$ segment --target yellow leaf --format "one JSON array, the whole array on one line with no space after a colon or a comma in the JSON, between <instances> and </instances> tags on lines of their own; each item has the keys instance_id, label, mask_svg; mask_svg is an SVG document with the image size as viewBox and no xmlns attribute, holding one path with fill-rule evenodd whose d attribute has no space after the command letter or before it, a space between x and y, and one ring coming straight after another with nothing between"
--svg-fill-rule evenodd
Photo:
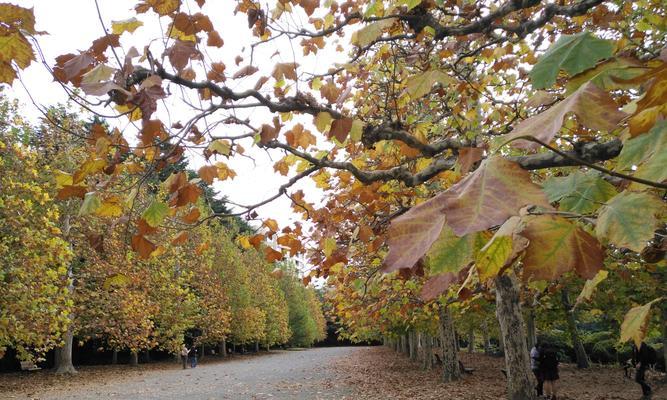
<instances>
[{"instance_id":1,"label":"yellow leaf","mask_svg":"<svg viewBox=\"0 0 667 400\"><path fill-rule=\"evenodd\" d=\"M661 297L654 300L644 305L635 307L627 312L621 326L621 333L619 342L623 343L629 340L633 340L636 346L639 347L644 339L648 327L650 310L653 304L664 299Z\"/></svg>"},{"instance_id":2,"label":"yellow leaf","mask_svg":"<svg viewBox=\"0 0 667 400\"><path fill-rule=\"evenodd\" d=\"M112 21L111 25L113 34L117 34L119 35L125 32L131 33L141 26L143 26L143 22L138 20L134 17L128 19L119 21Z\"/></svg>"},{"instance_id":3,"label":"yellow leaf","mask_svg":"<svg viewBox=\"0 0 667 400\"><path fill-rule=\"evenodd\" d=\"M336 240L333 238L329 237L324 240L323 249L323 251L326 257L329 257L337 247Z\"/></svg>"},{"instance_id":4,"label":"yellow leaf","mask_svg":"<svg viewBox=\"0 0 667 400\"><path fill-rule=\"evenodd\" d=\"M327 112L319 112L315 118L314 123L318 130L323 133L324 132L328 130L330 126L333 119L329 113Z\"/></svg>"}]
</instances>

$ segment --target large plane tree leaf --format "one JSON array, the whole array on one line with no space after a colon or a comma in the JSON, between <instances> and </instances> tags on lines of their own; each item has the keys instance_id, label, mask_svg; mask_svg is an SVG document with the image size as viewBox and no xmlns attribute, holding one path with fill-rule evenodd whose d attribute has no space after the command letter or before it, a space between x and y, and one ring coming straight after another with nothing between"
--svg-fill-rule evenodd
<instances>
[{"instance_id":1,"label":"large plane tree leaf","mask_svg":"<svg viewBox=\"0 0 667 400\"><path fill-rule=\"evenodd\" d=\"M476 260L476 266L480 281L483 282L490 278L494 277L505 268L511 265L519 255L529 244L527 239L516 232L521 230L522 221L520 217L515 216L507 220L499 229L492 238L480 251Z\"/></svg>"},{"instance_id":2,"label":"large plane tree leaf","mask_svg":"<svg viewBox=\"0 0 667 400\"><path fill-rule=\"evenodd\" d=\"M602 247L596 238L565 218L552 215L526 216L526 226L520 234L530 241L523 258L524 272L524 279L544 280L554 280L566 272L575 270L579 276L588 279L593 278L602 267L605 254Z\"/></svg>"},{"instance_id":3,"label":"large plane tree leaf","mask_svg":"<svg viewBox=\"0 0 667 400\"><path fill-rule=\"evenodd\" d=\"M640 347L642 342L645 338L648 326L651 306L655 303L664 299L662 298L658 298L646 304L632 308L625 316L621 326L620 342L626 342L631 339L637 347Z\"/></svg>"},{"instance_id":4,"label":"large plane tree leaf","mask_svg":"<svg viewBox=\"0 0 667 400\"><path fill-rule=\"evenodd\" d=\"M408 78L406 84L406 91L412 99L417 99L429 93L435 83L440 83L445 84L454 82L454 79L449 76L444 72L439 70L430 70L425 72L413 75Z\"/></svg>"},{"instance_id":5,"label":"large plane tree leaf","mask_svg":"<svg viewBox=\"0 0 667 400\"><path fill-rule=\"evenodd\" d=\"M599 284L607 278L609 274L607 270L600 270L594 277L586 281L582 290L576 300L575 306L581 303L581 302L590 300L595 289Z\"/></svg>"},{"instance_id":6,"label":"large plane tree leaf","mask_svg":"<svg viewBox=\"0 0 667 400\"><path fill-rule=\"evenodd\" d=\"M450 272L444 272L446 273L439 274L432 277L425 283L420 292L420 298L425 301L429 301L435 299L443 293L447 291L451 285L458 280L458 275L454 273Z\"/></svg>"},{"instance_id":7,"label":"large plane tree leaf","mask_svg":"<svg viewBox=\"0 0 667 400\"><path fill-rule=\"evenodd\" d=\"M450 272L457 272L468 264L474 260L474 256L484 244L484 240L481 233L474 233L459 237L455 235L451 228L445 225L438 238L432 245L430 249L427 253L427 263L430 267L431 273Z\"/></svg>"},{"instance_id":8,"label":"large plane tree leaf","mask_svg":"<svg viewBox=\"0 0 667 400\"><path fill-rule=\"evenodd\" d=\"M580 123L590 129L598 131L612 131L627 114L619 110L617 105L608 93L600 89L591 82L587 82L571 95L547 110L521 122L510 133L505 136L506 141L524 137L533 137L549 144L560 130L567 116L571 113L576 115ZM521 148L534 149L539 148L541 144L525 140L514 140L511 145Z\"/></svg>"},{"instance_id":9,"label":"large plane tree leaf","mask_svg":"<svg viewBox=\"0 0 667 400\"><path fill-rule=\"evenodd\" d=\"M412 268L438 238L443 228L446 214L442 211L444 193L414 207L404 214L393 220L388 231L388 239L389 251L384 261L384 271L389 272L404 268Z\"/></svg>"},{"instance_id":10,"label":"large plane tree leaf","mask_svg":"<svg viewBox=\"0 0 667 400\"><path fill-rule=\"evenodd\" d=\"M539 89L547 88L553 85L560 70L564 70L571 76L582 72L595 66L598 61L608 58L612 56L614 47L613 42L608 40L600 39L588 32L582 32L574 35L563 35L557 40L537 62L530 73L531 80L534 88Z\"/></svg>"},{"instance_id":11,"label":"large plane tree leaf","mask_svg":"<svg viewBox=\"0 0 667 400\"><path fill-rule=\"evenodd\" d=\"M615 187L605 180L595 171L590 171L584 174L580 171L576 171L568 175L561 177L551 177L544 182L543 188L548 197L550 202L559 202L560 210L584 214L592 213L608 200L617 194Z\"/></svg>"},{"instance_id":12,"label":"large plane tree leaf","mask_svg":"<svg viewBox=\"0 0 667 400\"><path fill-rule=\"evenodd\" d=\"M482 231L503 223L511 216L518 215L520 209L528 205L536 205L550 208L547 198L539 186L531 182L529 173L521 168L518 164L497 156L484 160L479 168L445 192L432 200L435 200L442 196L440 201L445 204L444 211L447 217L447 223L453 230L456 235L461 236L474 232Z\"/></svg>"},{"instance_id":13,"label":"large plane tree leaf","mask_svg":"<svg viewBox=\"0 0 667 400\"><path fill-rule=\"evenodd\" d=\"M612 199L600 208L596 228L596 235L600 238L608 241L618 247L627 248L639 253L653 237L656 229L664 223L664 219L667 214L667 208L663 202L654 195L644 192L634 192L624 191Z\"/></svg>"},{"instance_id":14,"label":"large plane tree leaf","mask_svg":"<svg viewBox=\"0 0 667 400\"><path fill-rule=\"evenodd\" d=\"M626 170L631 170L633 166L638 166L652 156L657 152L667 152L667 121L658 121L655 126L646 133L633 138L629 139L624 142L622 150L618 157L616 169L621 171Z\"/></svg>"}]
</instances>

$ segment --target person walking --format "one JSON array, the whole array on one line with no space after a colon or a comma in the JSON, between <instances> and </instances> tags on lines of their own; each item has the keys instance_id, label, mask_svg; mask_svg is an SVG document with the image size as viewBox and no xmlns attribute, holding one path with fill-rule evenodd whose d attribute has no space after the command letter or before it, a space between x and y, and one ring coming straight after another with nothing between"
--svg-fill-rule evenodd
<instances>
[{"instance_id":1,"label":"person walking","mask_svg":"<svg viewBox=\"0 0 667 400\"><path fill-rule=\"evenodd\" d=\"M544 390L547 399L553 400L557 400L557 391L556 382L559 378L559 374L558 369L559 361L557 353L555 349L544 344L540 350L539 363L543 381L544 381Z\"/></svg>"},{"instance_id":2,"label":"person walking","mask_svg":"<svg viewBox=\"0 0 667 400\"><path fill-rule=\"evenodd\" d=\"M182 347L180 354L181 356L183 369L186 369L187 367L188 355L190 350L189 350L185 344L183 344Z\"/></svg>"},{"instance_id":3,"label":"person walking","mask_svg":"<svg viewBox=\"0 0 667 400\"><path fill-rule=\"evenodd\" d=\"M197 365L197 349L195 344L193 344L190 350L190 360L191 368L195 368Z\"/></svg>"},{"instance_id":4,"label":"person walking","mask_svg":"<svg viewBox=\"0 0 667 400\"><path fill-rule=\"evenodd\" d=\"M641 400L650 400L652 395L652 390L646 381L646 371L650 365L655 363L657 358L655 350L644 342L643 341L638 349L633 342L632 349L632 362L636 369L635 380L641 387L643 396Z\"/></svg>"},{"instance_id":5,"label":"person walking","mask_svg":"<svg viewBox=\"0 0 667 400\"><path fill-rule=\"evenodd\" d=\"M533 347L530 352L531 361L531 369L535 376L537 383L535 388L538 396L543 396L543 389L544 379L542 371L540 367L540 349L542 345L538 339Z\"/></svg>"}]
</instances>

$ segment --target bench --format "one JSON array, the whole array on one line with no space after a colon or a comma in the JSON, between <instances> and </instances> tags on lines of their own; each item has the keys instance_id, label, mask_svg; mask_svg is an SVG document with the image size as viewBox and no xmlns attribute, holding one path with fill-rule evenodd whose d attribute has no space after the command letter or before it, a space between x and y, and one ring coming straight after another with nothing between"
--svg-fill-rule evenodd
<instances>
[{"instance_id":1,"label":"bench","mask_svg":"<svg viewBox=\"0 0 667 400\"><path fill-rule=\"evenodd\" d=\"M461 372L465 374L472 374L475 370L476 369L470 368L466 368L463 363L459 360L459 367ZM441 359L437 353L435 354L434 355L435 359L435 363L438 365L442 365L443 363Z\"/></svg>"},{"instance_id":2,"label":"bench","mask_svg":"<svg viewBox=\"0 0 667 400\"><path fill-rule=\"evenodd\" d=\"M20 365L21 370L25 371L29 371L40 370L41 368L36 365L33 361L22 361L21 360Z\"/></svg>"}]
</instances>

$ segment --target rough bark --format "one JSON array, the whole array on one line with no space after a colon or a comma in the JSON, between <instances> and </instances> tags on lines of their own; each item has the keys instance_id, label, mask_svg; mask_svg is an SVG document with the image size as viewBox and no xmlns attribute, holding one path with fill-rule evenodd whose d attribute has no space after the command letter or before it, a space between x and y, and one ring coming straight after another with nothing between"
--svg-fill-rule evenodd
<instances>
[{"instance_id":1,"label":"rough bark","mask_svg":"<svg viewBox=\"0 0 667 400\"><path fill-rule=\"evenodd\" d=\"M569 333L576 357L577 361L577 367L581 369L585 369L590 367L590 363L583 345L579 337L574 311L570 303L568 290L565 286L561 292L561 300L566 315L566 319Z\"/></svg>"},{"instance_id":2,"label":"rough bark","mask_svg":"<svg viewBox=\"0 0 667 400\"><path fill-rule=\"evenodd\" d=\"M526 321L527 331L527 347L530 351L535 345L536 341L536 334L535 317L534 310L532 307L528 309Z\"/></svg>"},{"instance_id":3,"label":"rough bark","mask_svg":"<svg viewBox=\"0 0 667 400\"><path fill-rule=\"evenodd\" d=\"M219 342L219 352L220 354L223 358L227 356L226 343L227 342L223 340L220 344Z\"/></svg>"},{"instance_id":4,"label":"rough bark","mask_svg":"<svg viewBox=\"0 0 667 400\"><path fill-rule=\"evenodd\" d=\"M460 378L461 374L458 358L456 341L456 337L451 312L447 307L441 307L439 311L441 344L442 350L443 376L443 380L445 383L457 380Z\"/></svg>"},{"instance_id":5,"label":"rough bark","mask_svg":"<svg viewBox=\"0 0 667 400\"><path fill-rule=\"evenodd\" d=\"M73 330L71 326L70 326L65 334L64 339L64 343L61 347L56 349L55 356L55 361L54 372L57 374L76 374L77 372L73 365L72 359L73 341Z\"/></svg>"},{"instance_id":6,"label":"rough bark","mask_svg":"<svg viewBox=\"0 0 667 400\"><path fill-rule=\"evenodd\" d=\"M527 347L524 323L520 305L519 286L514 276L507 273L496 277L496 313L500 326L502 339L504 347L507 381L507 399L512 400L532 400L536 398L534 378L530 368L530 359Z\"/></svg>"},{"instance_id":7,"label":"rough bark","mask_svg":"<svg viewBox=\"0 0 667 400\"><path fill-rule=\"evenodd\" d=\"M416 360L417 356L416 333L414 330L411 330L408 335L409 341L409 358L412 360Z\"/></svg>"},{"instance_id":8,"label":"rough bark","mask_svg":"<svg viewBox=\"0 0 667 400\"><path fill-rule=\"evenodd\" d=\"M482 326L482 331L484 346L484 351L485 355L490 355L491 353L491 348L489 335L488 330L488 324L486 320L484 320Z\"/></svg>"},{"instance_id":9,"label":"rough bark","mask_svg":"<svg viewBox=\"0 0 667 400\"><path fill-rule=\"evenodd\" d=\"M433 361L432 338L426 334L423 338L423 369L428 370L432 369Z\"/></svg>"},{"instance_id":10,"label":"rough bark","mask_svg":"<svg viewBox=\"0 0 667 400\"><path fill-rule=\"evenodd\" d=\"M663 304L662 311L662 325L663 323L662 335L664 359L663 358L664 364L664 370L667 371L667 304Z\"/></svg>"},{"instance_id":11,"label":"rough bark","mask_svg":"<svg viewBox=\"0 0 667 400\"><path fill-rule=\"evenodd\" d=\"M139 351L134 352L130 351L129 365L135 367L139 365Z\"/></svg>"},{"instance_id":12,"label":"rough bark","mask_svg":"<svg viewBox=\"0 0 667 400\"><path fill-rule=\"evenodd\" d=\"M474 331L474 327L471 326L469 329L468 334L468 351L469 353L473 353L474 351L474 338L475 340Z\"/></svg>"}]
</instances>

